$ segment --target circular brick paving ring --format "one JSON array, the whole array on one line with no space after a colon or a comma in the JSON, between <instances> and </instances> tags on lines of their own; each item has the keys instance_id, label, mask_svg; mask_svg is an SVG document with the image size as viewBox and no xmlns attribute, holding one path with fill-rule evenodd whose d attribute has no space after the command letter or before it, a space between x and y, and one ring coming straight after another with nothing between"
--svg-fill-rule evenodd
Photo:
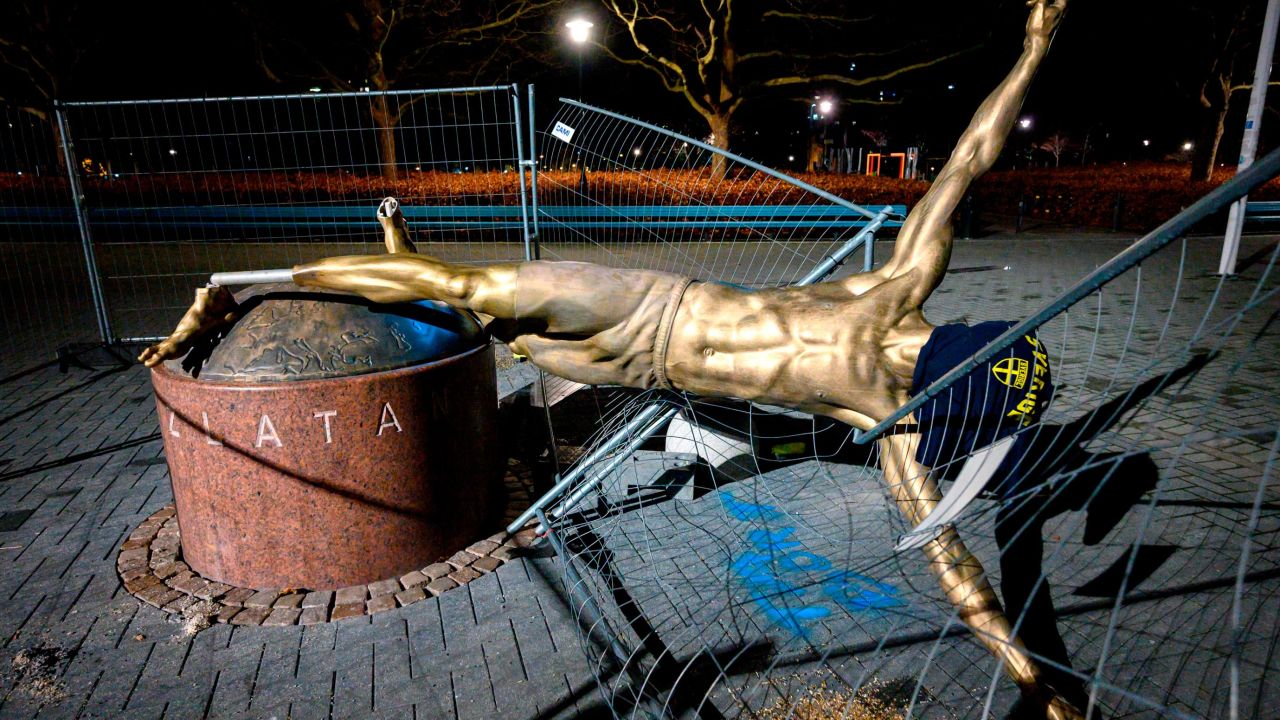
<instances>
[{"instance_id":1,"label":"circular brick paving ring","mask_svg":"<svg viewBox=\"0 0 1280 720\"><path fill-rule=\"evenodd\" d=\"M253 589L236 587L201 577L182 560L176 509L170 504L150 516L136 528L122 545L117 560L117 571L127 591L148 605L185 617L198 628L214 622L242 625L309 625L386 611L441 594L491 572L528 547L535 537L532 525L509 538L502 531L474 543L443 560L398 577L330 591L310 591L303 589ZM531 504L531 478L526 466L510 459L504 481L507 491L506 522Z\"/></svg>"}]
</instances>

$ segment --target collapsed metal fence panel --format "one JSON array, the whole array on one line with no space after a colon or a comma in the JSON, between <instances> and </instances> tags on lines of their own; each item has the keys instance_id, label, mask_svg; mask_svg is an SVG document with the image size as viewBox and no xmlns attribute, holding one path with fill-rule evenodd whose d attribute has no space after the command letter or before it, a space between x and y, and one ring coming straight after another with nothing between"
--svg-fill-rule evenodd
<instances>
[{"instance_id":1,"label":"collapsed metal fence panel","mask_svg":"<svg viewBox=\"0 0 1280 720\"><path fill-rule=\"evenodd\" d=\"M1280 493L1275 480L1280 424L1272 394L1280 345L1274 322L1280 310L1280 250L1261 241L1250 245L1238 279L1212 276L1219 243L1185 236L1189 227L1248 183L1276 173L1277 154L1192 208L1140 245L1155 252L1094 267L1088 254L1063 241L1012 242L997 249L1004 264L966 269L993 273L979 282L955 269L925 309L934 324L1027 318L1029 298L1044 298L1043 310L1031 315L1056 396L1041 422L1017 430L1020 449L951 520L1000 593L1008 617L1051 683L1080 707L1108 717L1260 717L1280 703L1274 621L1280 587L1280 557L1275 553ZM564 582L605 699L618 717L1003 717L1020 699L1000 663L976 641L930 571L887 493L874 445L862 445L849 427L770 408L656 392L624 397L582 450L586 464L564 494L577 504L538 512L564 568ZM938 477L963 479L966 462L986 451L981 416L936 417L927 431L947 440L934 461ZM778 277L775 255L745 251L717 265L715 257L684 260L741 279ZM1002 379L994 369L991 377L962 375L903 410L957 396L961 406ZM629 265L663 268L678 255L657 242L648 247L605 244L600 253L630 250ZM543 215L543 251L556 247ZM655 427L654 418L677 411L676 423ZM659 438L646 444L615 441L648 434ZM615 127L612 134L629 142L628 127Z\"/></svg>"},{"instance_id":2,"label":"collapsed metal fence panel","mask_svg":"<svg viewBox=\"0 0 1280 720\"><path fill-rule=\"evenodd\" d=\"M58 350L99 340L89 276L74 211L65 158L55 115L35 113L0 104L0 377L53 360Z\"/></svg>"},{"instance_id":3,"label":"collapsed metal fence panel","mask_svg":"<svg viewBox=\"0 0 1280 720\"><path fill-rule=\"evenodd\" d=\"M381 231L373 214L382 196L399 197L420 250L450 260L486 261L522 259L525 255L525 186L521 181L522 99L513 85L447 89L65 104L65 122L84 193L82 212L99 268L111 340L166 335L188 304L194 288L203 285L213 271L283 267L327 256L381 252Z\"/></svg>"},{"instance_id":4,"label":"collapsed metal fence panel","mask_svg":"<svg viewBox=\"0 0 1280 720\"><path fill-rule=\"evenodd\" d=\"M563 99L559 111L539 137L538 248L546 259L586 259L608 265L658 270L750 286L782 285L797 281L873 220L882 207L864 207L814 188L757 163L725 152L706 142L573 100ZM848 269L869 269L870 242ZM900 224L899 216L885 220L886 228Z\"/></svg>"}]
</instances>

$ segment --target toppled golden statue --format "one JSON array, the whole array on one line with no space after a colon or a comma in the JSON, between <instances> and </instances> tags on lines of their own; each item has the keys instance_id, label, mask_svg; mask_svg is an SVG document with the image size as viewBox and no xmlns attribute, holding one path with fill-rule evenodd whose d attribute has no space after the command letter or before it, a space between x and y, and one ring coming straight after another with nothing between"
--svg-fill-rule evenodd
<instances>
[{"instance_id":1,"label":"toppled golden statue","mask_svg":"<svg viewBox=\"0 0 1280 720\"><path fill-rule=\"evenodd\" d=\"M446 263L414 252L398 204L390 198L378 209L389 255L333 257L293 268L297 285L342 290L384 303L431 299L478 313L494 336L547 372L582 383L667 388L707 396L739 398L828 416L866 430L907 402L923 369L917 367L936 329L923 318L922 305L945 276L952 247L950 217L973 180L993 165L1015 121L1028 88L1066 6L1066 0L1031 0L1024 50L1010 74L980 106L936 180L904 222L888 262L876 270L810 286L749 290L652 271L624 270L577 262L532 262L479 266ZM1044 673L1015 635L980 564L950 527L924 547L931 566L961 618L1004 666L1027 700L1036 702L1049 718L1081 718L1081 711L1044 682ZM920 461L924 433L914 424L878 440L880 462L892 495L909 522L916 525L932 512L941 497L934 477ZM184 354L198 339L235 321L238 307L228 290L215 286L197 291L196 301L169 338L143 352L139 359L149 367ZM1033 421L1044 408L1034 384L1042 375L1039 357L1023 361L1025 370L1002 368L1023 392L1010 407L997 407L1008 433ZM1027 338L1034 352L1040 349L1033 337Z\"/></svg>"}]
</instances>

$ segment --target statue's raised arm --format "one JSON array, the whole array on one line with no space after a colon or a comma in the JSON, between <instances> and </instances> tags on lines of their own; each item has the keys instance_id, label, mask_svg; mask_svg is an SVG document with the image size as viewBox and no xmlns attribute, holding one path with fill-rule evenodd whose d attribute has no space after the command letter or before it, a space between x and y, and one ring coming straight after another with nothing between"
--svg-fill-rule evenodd
<instances>
[{"instance_id":1,"label":"statue's raised arm","mask_svg":"<svg viewBox=\"0 0 1280 720\"><path fill-rule=\"evenodd\" d=\"M913 299L916 307L921 306L944 277L950 254L952 237L950 218L973 181L994 164L1017 118L1032 79L1047 51L1053 33L1061 19L1067 4L1066 0L1033 0L1028 3L1030 9L1023 52L1010 73L980 106L960 138L950 158L919 203L910 213L896 241L893 256L880 272L890 278L915 271L918 275Z\"/></svg>"}]
</instances>

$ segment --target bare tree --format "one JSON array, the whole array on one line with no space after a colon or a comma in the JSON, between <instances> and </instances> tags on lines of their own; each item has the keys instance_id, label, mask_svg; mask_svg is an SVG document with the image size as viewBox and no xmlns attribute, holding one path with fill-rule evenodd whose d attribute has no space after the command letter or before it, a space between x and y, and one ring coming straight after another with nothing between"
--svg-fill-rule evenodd
<instances>
[{"instance_id":1,"label":"bare tree","mask_svg":"<svg viewBox=\"0 0 1280 720\"><path fill-rule=\"evenodd\" d=\"M1252 71L1258 47L1264 2L1257 0L1184 0L1186 13L1170 13L1180 18L1183 25L1194 29L1194 44L1189 42L1190 55L1196 65L1192 72L1193 80L1186 85L1196 104L1198 117L1195 143L1191 159L1191 181L1209 181L1212 177L1232 98L1235 94L1251 88Z\"/></svg>"},{"instance_id":2,"label":"bare tree","mask_svg":"<svg viewBox=\"0 0 1280 720\"><path fill-rule=\"evenodd\" d=\"M840 50L854 43L865 47L884 35L881 29L891 26L891 19L849 8L859 4L824 0L771 3L754 0L703 0L695 3L676 0L600 0L611 18L621 24L617 37L594 43L606 54L619 62L645 68L657 76L666 90L679 96L706 122L713 146L727 149L730 145L735 115L747 99L770 90L809 95L813 87L841 87L863 91L909 73L938 65L973 48L957 47L941 50L919 41L888 49ZM881 103L881 97L843 97L842 103ZM724 159L717 155L711 168L716 177L724 175ZM866 67L853 72L859 61Z\"/></svg>"},{"instance_id":3,"label":"bare tree","mask_svg":"<svg viewBox=\"0 0 1280 720\"><path fill-rule=\"evenodd\" d=\"M1063 153L1070 149L1072 143L1068 136L1060 132L1056 132L1047 138L1036 146L1038 149L1052 154L1055 160L1055 167L1060 167L1060 160Z\"/></svg>"},{"instance_id":4,"label":"bare tree","mask_svg":"<svg viewBox=\"0 0 1280 720\"><path fill-rule=\"evenodd\" d=\"M61 146L61 133L53 108L54 101L60 98L70 76L79 62L89 43L76 32L72 22L84 16L76 1L36 2L22 0L0 3L0 104L6 104L49 124L55 144ZM59 169L65 173L65 159L59 147L53 153Z\"/></svg>"},{"instance_id":5,"label":"bare tree","mask_svg":"<svg viewBox=\"0 0 1280 720\"><path fill-rule=\"evenodd\" d=\"M506 63L519 56L521 44L541 33L544 12L555 4L555 0L326 0L308 2L295 0L267 4L243 3L239 6L252 32L258 64L266 76L276 83L295 78L345 91L369 90L379 93L412 84L427 83L436 85L461 79L473 82L505 69ZM397 148L395 130L406 111L419 99L376 94L369 97L369 113L376 129L382 174L391 179L397 177ZM290 20L301 15L332 19L318 31L313 27L303 36Z\"/></svg>"}]
</instances>

